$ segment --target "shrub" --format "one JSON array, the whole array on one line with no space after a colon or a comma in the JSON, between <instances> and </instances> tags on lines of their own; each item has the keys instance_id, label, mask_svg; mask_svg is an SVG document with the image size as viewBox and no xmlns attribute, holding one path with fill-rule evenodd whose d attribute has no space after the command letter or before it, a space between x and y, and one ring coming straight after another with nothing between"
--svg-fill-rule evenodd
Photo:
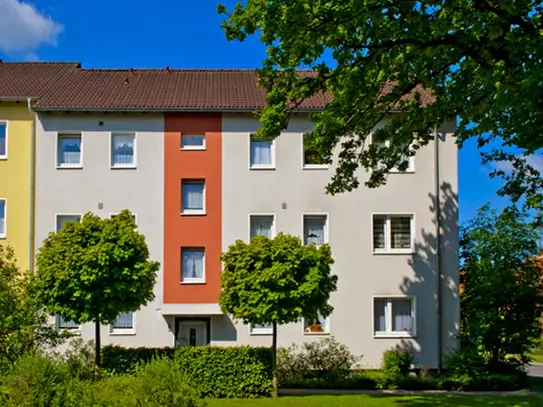
<instances>
[{"instance_id":1,"label":"shrub","mask_svg":"<svg viewBox=\"0 0 543 407\"><path fill-rule=\"evenodd\" d=\"M483 375L488 373L487 364L485 358L472 348L461 348L454 351L445 357L444 364L445 369L450 375L459 377L464 375L472 377L479 375Z\"/></svg>"},{"instance_id":2,"label":"shrub","mask_svg":"<svg viewBox=\"0 0 543 407\"><path fill-rule=\"evenodd\" d=\"M0 387L2 391L1 401L3 406L8 407L22 406L29 407L55 407L68 405L69 396L73 382L69 369L66 363L53 357L42 354L30 354L21 357L15 361L12 367L2 379Z\"/></svg>"},{"instance_id":3,"label":"shrub","mask_svg":"<svg viewBox=\"0 0 543 407\"><path fill-rule=\"evenodd\" d=\"M171 347L157 348L148 348L144 347L134 348L125 348L118 346L109 345L104 347L102 350L102 368L107 371L118 374L134 373L136 368L140 364L150 362L155 359L165 358L173 358L176 349Z\"/></svg>"},{"instance_id":4,"label":"shrub","mask_svg":"<svg viewBox=\"0 0 543 407\"><path fill-rule=\"evenodd\" d=\"M84 380L93 379L96 375L95 352L94 341L85 342L82 338L74 338L71 342L69 347L61 356L66 362L72 377Z\"/></svg>"},{"instance_id":5,"label":"shrub","mask_svg":"<svg viewBox=\"0 0 543 407\"><path fill-rule=\"evenodd\" d=\"M223 347L203 346L205 347L178 347L175 352L175 361L179 367L197 387L203 397L224 398L240 398L264 396L269 396L272 390L271 353L270 348L256 348L247 346Z\"/></svg>"},{"instance_id":6,"label":"shrub","mask_svg":"<svg viewBox=\"0 0 543 407\"><path fill-rule=\"evenodd\" d=\"M356 367L361 358L352 354L347 346L330 337L322 339L317 341L304 343L300 346L294 344L287 348L280 349L278 356L278 376L281 384L297 381L311 379L324 379L330 381L335 381L347 377L352 369Z\"/></svg>"},{"instance_id":7,"label":"shrub","mask_svg":"<svg viewBox=\"0 0 543 407\"><path fill-rule=\"evenodd\" d=\"M386 376L396 379L401 377L405 377L409 374L411 367L415 361L412 351L399 345L384 352L382 359L382 367Z\"/></svg>"}]
</instances>

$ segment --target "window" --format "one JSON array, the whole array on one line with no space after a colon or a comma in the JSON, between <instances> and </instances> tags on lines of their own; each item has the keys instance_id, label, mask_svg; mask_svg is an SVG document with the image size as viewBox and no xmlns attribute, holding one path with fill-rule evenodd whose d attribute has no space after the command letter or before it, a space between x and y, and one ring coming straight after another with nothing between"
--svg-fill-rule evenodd
<instances>
[{"instance_id":1,"label":"window","mask_svg":"<svg viewBox=\"0 0 543 407\"><path fill-rule=\"evenodd\" d=\"M313 320L304 320L304 334L325 334L329 333L329 327L328 318L323 318L320 314Z\"/></svg>"},{"instance_id":2,"label":"window","mask_svg":"<svg viewBox=\"0 0 543 407\"><path fill-rule=\"evenodd\" d=\"M256 139L254 135L250 135L250 168L259 169L273 169L275 166L275 154L274 141Z\"/></svg>"},{"instance_id":3,"label":"window","mask_svg":"<svg viewBox=\"0 0 543 407\"><path fill-rule=\"evenodd\" d=\"M79 325L73 321L64 319L64 318L57 314L56 319L56 324L57 330L67 330L74 331L79 329Z\"/></svg>"},{"instance_id":4,"label":"window","mask_svg":"<svg viewBox=\"0 0 543 407\"><path fill-rule=\"evenodd\" d=\"M113 133L111 136L111 167L116 168L134 168L136 165L136 141L135 134L117 134Z\"/></svg>"},{"instance_id":5,"label":"window","mask_svg":"<svg viewBox=\"0 0 543 407\"><path fill-rule=\"evenodd\" d=\"M182 264L182 276L181 283L200 283L205 282L205 254L203 248L184 248L181 250Z\"/></svg>"},{"instance_id":6,"label":"window","mask_svg":"<svg viewBox=\"0 0 543 407\"><path fill-rule=\"evenodd\" d=\"M274 215L250 215L250 240L256 236L265 236L269 238L273 238L274 234Z\"/></svg>"},{"instance_id":7,"label":"window","mask_svg":"<svg viewBox=\"0 0 543 407\"><path fill-rule=\"evenodd\" d=\"M110 333L125 334L130 333L134 333L135 329L134 320L134 312L128 312L126 313L122 313L118 315L115 321L110 328Z\"/></svg>"},{"instance_id":8,"label":"window","mask_svg":"<svg viewBox=\"0 0 543 407\"><path fill-rule=\"evenodd\" d=\"M329 167L327 163L316 148L310 144L307 134L303 134L302 137L303 161L303 169L325 169Z\"/></svg>"},{"instance_id":9,"label":"window","mask_svg":"<svg viewBox=\"0 0 543 407\"><path fill-rule=\"evenodd\" d=\"M326 225L327 217L324 215L303 215L303 241L305 245L309 245L313 243L318 246L327 243L327 236Z\"/></svg>"},{"instance_id":10,"label":"window","mask_svg":"<svg viewBox=\"0 0 543 407\"><path fill-rule=\"evenodd\" d=\"M201 134L181 134L181 150L206 150L205 139L205 135Z\"/></svg>"},{"instance_id":11,"label":"window","mask_svg":"<svg viewBox=\"0 0 543 407\"><path fill-rule=\"evenodd\" d=\"M397 297L395 298L374 298L374 332L375 336L389 336L393 335L406 336L415 336L415 302L414 298L406 297Z\"/></svg>"},{"instance_id":12,"label":"window","mask_svg":"<svg viewBox=\"0 0 543 407\"><path fill-rule=\"evenodd\" d=\"M413 156L407 155L403 155L400 160L400 163L396 166L390 169L390 172L414 172L415 166L415 161L414 163L415 157ZM386 148L390 147L391 143L390 140L380 141L376 141L372 140L372 143L377 145L382 148ZM400 164L405 162L407 162L407 166L405 170L401 171L398 168Z\"/></svg>"},{"instance_id":13,"label":"window","mask_svg":"<svg viewBox=\"0 0 543 407\"><path fill-rule=\"evenodd\" d=\"M57 215L56 218L56 231L57 233L61 230L65 223L69 222L73 222L78 223L81 219L81 215L77 214L73 214L75 215Z\"/></svg>"},{"instance_id":14,"label":"window","mask_svg":"<svg viewBox=\"0 0 543 407\"><path fill-rule=\"evenodd\" d=\"M7 159L8 153L8 145L7 122L1 122L0 120L0 159Z\"/></svg>"},{"instance_id":15,"label":"window","mask_svg":"<svg viewBox=\"0 0 543 407\"><path fill-rule=\"evenodd\" d=\"M82 139L80 134L65 134L58 136L58 161L57 163L59 167L82 167Z\"/></svg>"},{"instance_id":16,"label":"window","mask_svg":"<svg viewBox=\"0 0 543 407\"><path fill-rule=\"evenodd\" d=\"M249 326L249 331L251 335L271 335L273 332L273 328L271 324L255 324Z\"/></svg>"},{"instance_id":17,"label":"window","mask_svg":"<svg viewBox=\"0 0 543 407\"><path fill-rule=\"evenodd\" d=\"M412 253L413 249L413 241L414 219L413 215L373 215L373 249L374 253L386 252L407 253Z\"/></svg>"},{"instance_id":18,"label":"window","mask_svg":"<svg viewBox=\"0 0 543 407\"><path fill-rule=\"evenodd\" d=\"M7 232L7 200L4 198L0 198L0 238L6 238Z\"/></svg>"},{"instance_id":19,"label":"window","mask_svg":"<svg viewBox=\"0 0 543 407\"><path fill-rule=\"evenodd\" d=\"M182 214L205 214L205 185L204 181L194 181L182 180Z\"/></svg>"}]
</instances>

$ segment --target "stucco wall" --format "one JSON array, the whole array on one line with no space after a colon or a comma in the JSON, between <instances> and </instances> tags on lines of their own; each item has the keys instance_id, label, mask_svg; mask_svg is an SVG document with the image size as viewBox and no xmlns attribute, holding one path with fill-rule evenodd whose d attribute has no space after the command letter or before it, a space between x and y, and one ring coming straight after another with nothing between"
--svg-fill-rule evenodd
<instances>
[{"instance_id":1,"label":"stucco wall","mask_svg":"<svg viewBox=\"0 0 543 407\"><path fill-rule=\"evenodd\" d=\"M249 170L249 134L257 130L259 121L249 115L237 114L224 114L222 123L223 135L223 218L222 241L224 250L237 239L248 240L248 216L252 213L275 213L275 230L300 236L302 232L302 214L307 213L328 214L328 233L334 259L333 272L339 276L338 291L332 294L331 303L335 309L330 319L330 334L349 346L355 354L364 354L363 363L370 366L378 366L383 351L399 343L406 343L415 349L419 364L433 367L437 366L437 305L436 298L437 276L435 206L434 147L433 143L419 151L415 160L415 173L390 174L386 186L372 190L362 187L352 192L332 197L324 194L324 189L334 170L302 170L302 133L312 128L310 121L303 115L295 116L287 129L276 141L276 170ZM444 137L440 147L440 171L442 190L441 197L443 233L441 244L443 255L443 323L444 340L449 347L455 346L458 315L457 210L457 150L452 134L454 125L444 129ZM373 296L407 295L416 297L416 338L373 338ZM415 217L415 254L374 255L371 250L372 243L371 217L374 212L387 213L413 213ZM256 345L269 345L272 337L249 335L249 328L240 324L233 326L224 316L219 323L232 334L223 343L234 341ZM316 338L303 334L302 323L279 327L279 346ZM366 174L359 170L361 183L365 182Z\"/></svg>"},{"instance_id":2,"label":"stucco wall","mask_svg":"<svg viewBox=\"0 0 543 407\"><path fill-rule=\"evenodd\" d=\"M164 166L163 119L162 115L147 114L143 115L114 115L72 114L40 114L37 126L37 177L36 240L38 247L49 232L55 231L55 214L84 214L89 211L105 218L126 208L136 214L139 231L145 235L152 259L163 263L163 192ZM109 335L109 327L103 327L102 339L104 344L113 343L125 346L166 346L172 344L173 338L165 319L160 313L163 293L162 268L158 274L158 283L155 288L155 301L136 313L136 335ZM137 151L137 169L110 169L110 135L111 131L136 133ZM57 132L81 132L83 143L83 169L56 169L56 140ZM93 325L87 324L81 328L82 335L86 340L94 337Z\"/></svg>"},{"instance_id":3,"label":"stucco wall","mask_svg":"<svg viewBox=\"0 0 543 407\"><path fill-rule=\"evenodd\" d=\"M0 198L7 198L7 234L5 239L0 238L0 244L8 244L13 247L19 267L23 270L29 269L30 231L30 157L31 135L31 116L27 108L26 102L15 103L1 102L0 107L0 121L7 121L8 131L8 159L0 159Z\"/></svg>"}]
</instances>

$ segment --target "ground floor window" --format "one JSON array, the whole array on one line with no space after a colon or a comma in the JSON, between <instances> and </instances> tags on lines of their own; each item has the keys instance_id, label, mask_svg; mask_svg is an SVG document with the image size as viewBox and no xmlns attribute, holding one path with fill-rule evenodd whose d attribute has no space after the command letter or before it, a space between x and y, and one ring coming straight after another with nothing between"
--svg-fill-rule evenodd
<instances>
[{"instance_id":1,"label":"ground floor window","mask_svg":"<svg viewBox=\"0 0 543 407\"><path fill-rule=\"evenodd\" d=\"M415 335L415 299L412 297L400 297L380 298L378 297L374 299L373 309L374 307L374 334L376 337L381 336L392 336L396 335L401 336L411 336Z\"/></svg>"}]
</instances>

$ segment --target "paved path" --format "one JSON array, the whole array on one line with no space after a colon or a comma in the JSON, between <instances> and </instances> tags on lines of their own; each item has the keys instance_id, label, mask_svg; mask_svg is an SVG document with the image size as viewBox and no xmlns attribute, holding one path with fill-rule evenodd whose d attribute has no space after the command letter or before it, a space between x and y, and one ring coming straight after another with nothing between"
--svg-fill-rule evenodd
<instances>
[{"instance_id":1,"label":"paved path","mask_svg":"<svg viewBox=\"0 0 543 407\"><path fill-rule=\"evenodd\" d=\"M423 391L409 390L343 390L321 389L278 389L281 396L296 395L352 395L356 394L377 395L381 395L385 394L402 396L405 395L442 395L487 396L543 396L543 392L511 391L482 391L478 392L468 391L424 390Z\"/></svg>"},{"instance_id":2,"label":"paved path","mask_svg":"<svg viewBox=\"0 0 543 407\"><path fill-rule=\"evenodd\" d=\"M528 374L533 377L543 377L543 363L533 363L532 365L528 367Z\"/></svg>"}]
</instances>

